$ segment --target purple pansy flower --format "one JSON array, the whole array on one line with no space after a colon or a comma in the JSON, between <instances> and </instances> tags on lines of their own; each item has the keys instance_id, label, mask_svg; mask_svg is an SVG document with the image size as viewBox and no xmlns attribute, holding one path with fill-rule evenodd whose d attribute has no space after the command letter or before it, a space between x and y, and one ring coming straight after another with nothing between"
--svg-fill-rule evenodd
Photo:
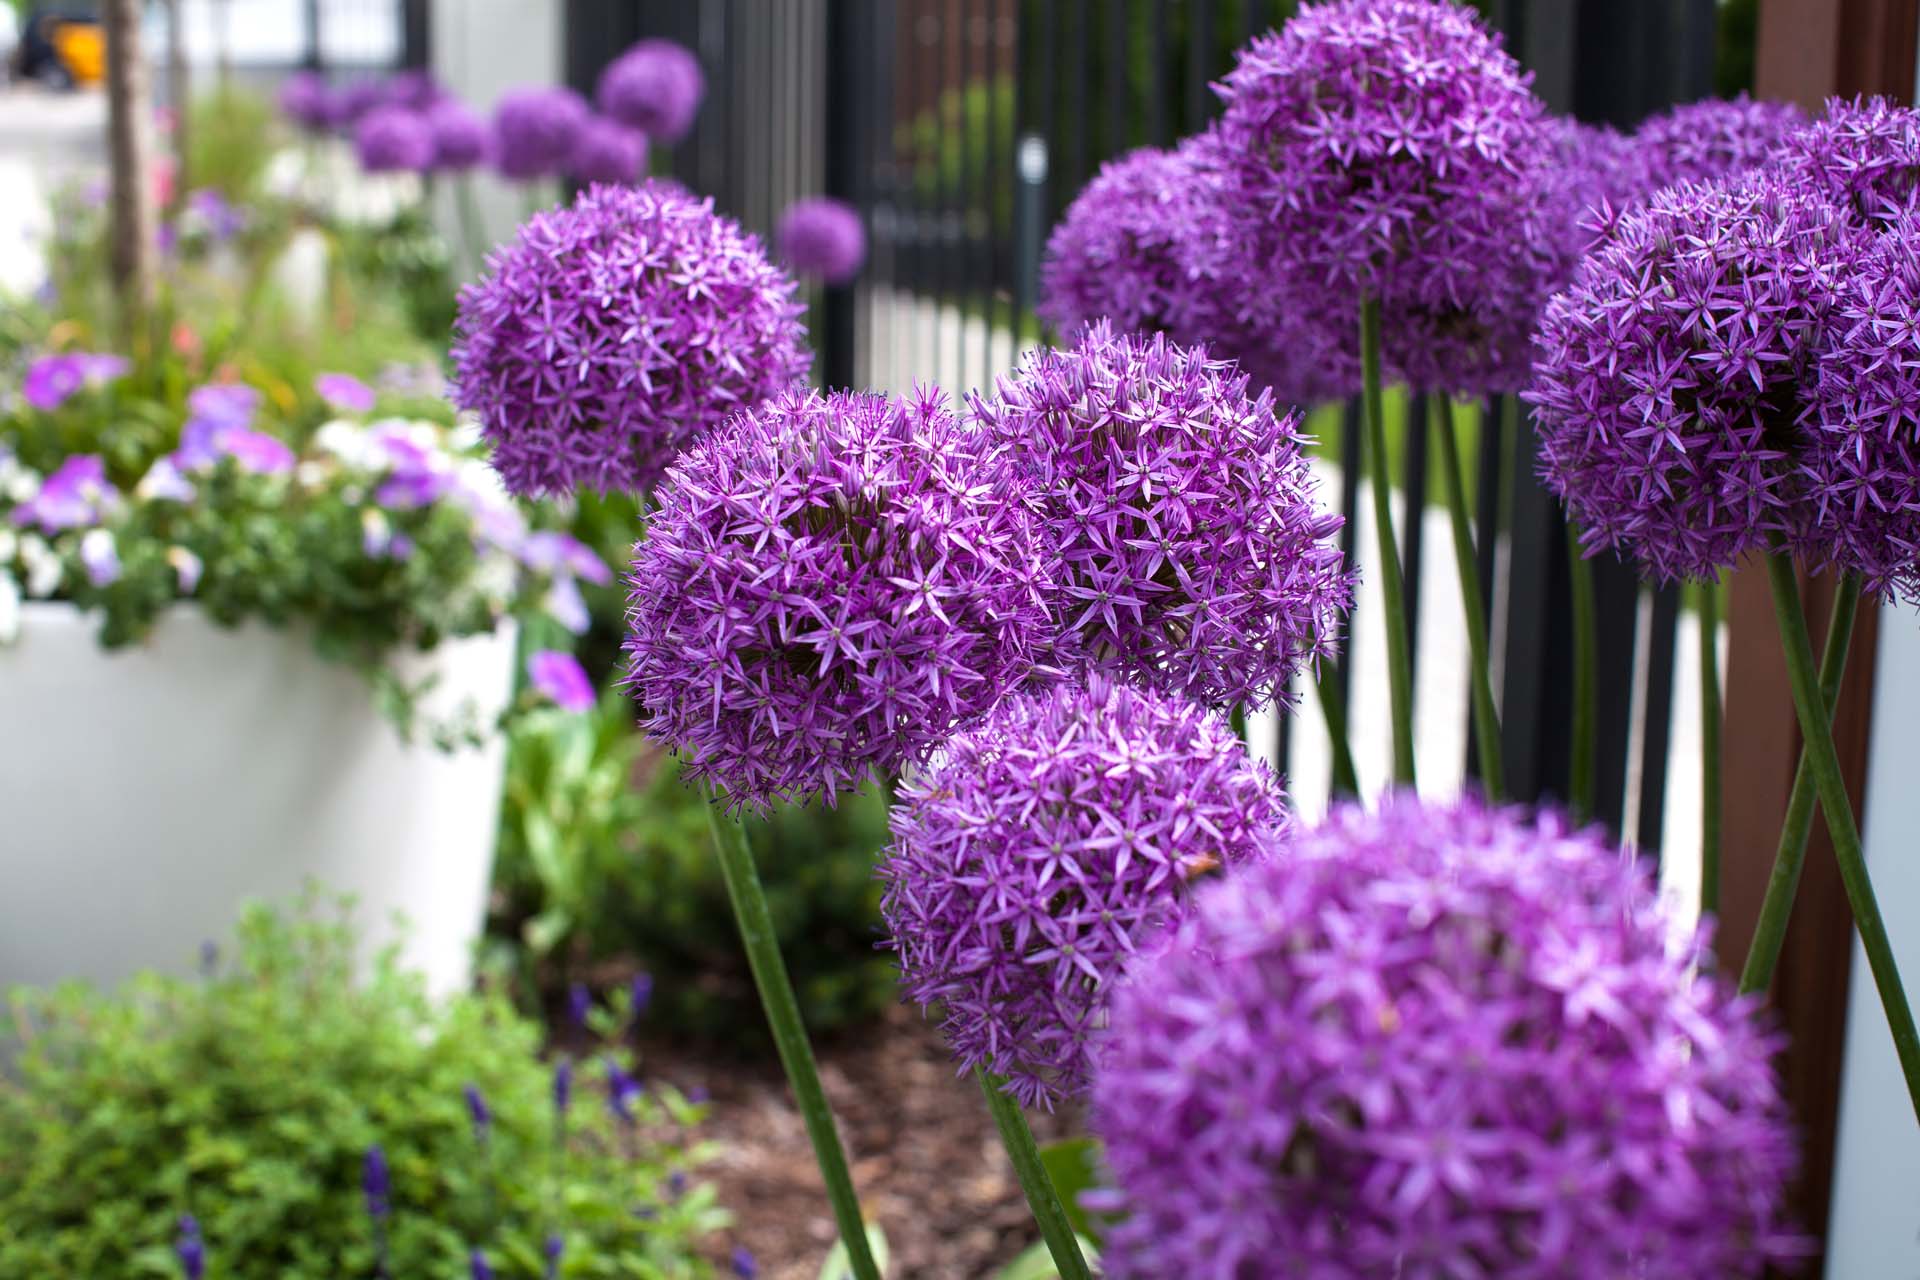
<instances>
[{"instance_id":1,"label":"purple pansy flower","mask_svg":"<svg viewBox=\"0 0 1920 1280\"><path fill-rule=\"evenodd\" d=\"M830 285L841 285L852 279L866 262L867 237L858 211L842 201L822 196L795 201L782 215L774 237L781 256L800 276L818 279Z\"/></svg>"},{"instance_id":2,"label":"purple pansy flower","mask_svg":"<svg viewBox=\"0 0 1920 1280\"><path fill-rule=\"evenodd\" d=\"M371 411L377 403L377 392L358 378L346 373L329 372L318 374L314 380L314 390L329 406L339 411L351 413L366 413Z\"/></svg>"},{"instance_id":3,"label":"purple pansy flower","mask_svg":"<svg viewBox=\"0 0 1920 1280\"><path fill-rule=\"evenodd\" d=\"M97 454L70 456L45 480L34 497L14 508L12 519L16 524L36 526L47 533L96 524L118 497L118 492L106 481L104 459Z\"/></svg>"},{"instance_id":4,"label":"purple pansy flower","mask_svg":"<svg viewBox=\"0 0 1920 1280\"><path fill-rule=\"evenodd\" d=\"M690 128L706 91L705 80L697 58L686 48L666 39L647 39L634 45L605 67L596 88L596 102L602 113L638 130L654 141L670 144L678 141Z\"/></svg>"},{"instance_id":5,"label":"purple pansy flower","mask_svg":"<svg viewBox=\"0 0 1920 1280\"><path fill-rule=\"evenodd\" d=\"M502 176L514 181L527 181L558 175L564 170L577 136L590 114L585 101L575 92L562 86L516 89L504 95L496 105L494 119L495 165Z\"/></svg>"},{"instance_id":6,"label":"purple pansy flower","mask_svg":"<svg viewBox=\"0 0 1920 1280\"><path fill-rule=\"evenodd\" d=\"M76 352L41 357L29 366L22 383L22 397L37 410L53 411L85 386L97 386L124 376L132 366L125 357L113 354Z\"/></svg>"},{"instance_id":7,"label":"purple pansy flower","mask_svg":"<svg viewBox=\"0 0 1920 1280\"><path fill-rule=\"evenodd\" d=\"M595 691L582 666L574 656L563 651L543 650L533 653L528 660L528 677L534 688L566 712L581 712L591 709L596 701Z\"/></svg>"},{"instance_id":8,"label":"purple pansy flower","mask_svg":"<svg viewBox=\"0 0 1920 1280\"><path fill-rule=\"evenodd\" d=\"M247 428L230 428L220 433L216 440L216 447L221 453L234 459L243 469L256 474L271 475L288 473L293 470L297 459L293 449L273 435Z\"/></svg>"}]
</instances>

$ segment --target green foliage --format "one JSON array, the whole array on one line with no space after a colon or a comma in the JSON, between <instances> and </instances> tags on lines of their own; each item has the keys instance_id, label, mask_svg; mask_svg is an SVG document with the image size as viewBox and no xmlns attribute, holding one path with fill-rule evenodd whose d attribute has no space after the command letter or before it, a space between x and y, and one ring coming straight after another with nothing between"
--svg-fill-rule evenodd
<instances>
[{"instance_id":1,"label":"green foliage","mask_svg":"<svg viewBox=\"0 0 1920 1280\"><path fill-rule=\"evenodd\" d=\"M537 1058L541 1032L493 997L461 997L436 1006L388 953L356 984L350 927L310 911L290 920L256 907L243 916L233 961L201 982L146 975L115 996L78 986L14 994L15 1023L30 1030L15 1082L0 1085L0 1276L175 1277L175 1220L194 1213L207 1240L209 1280L332 1280L375 1275L376 1237L361 1194L364 1152L380 1143L391 1165L390 1274L410 1280L465 1278L469 1249L484 1249L500 1277L541 1276L543 1240L556 1231L567 1241L563 1276L659 1280L710 1275L693 1248L725 1222L704 1185L674 1195L669 1178L711 1156L691 1135L703 1112L659 1081L635 1102L636 1128L625 1130L584 1086L563 1121L555 1121L549 1071ZM479 1142L462 1099L466 1085L479 1088L493 1114L487 1142Z\"/></svg>"},{"instance_id":2,"label":"green foliage","mask_svg":"<svg viewBox=\"0 0 1920 1280\"><path fill-rule=\"evenodd\" d=\"M261 191L263 180L278 146L277 117L273 103L260 94L230 85L196 98L191 108L188 141L187 180L194 189L212 188L234 202L252 201Z\"/></svg>"},{"instance_id":3,"label":"green foliage","mask_svg":"<svg viewBox=\"0 0 1920 1280\"><path fill-rule=\"evenodd\" d=\"M1054 1189L1076 1234L1097 1243L1103 1240L1107 1223L1103 1218L1090 1214L1081 1202L1082 1196L1104 1184L1102 1169L1103 1149L1098 1140L1088 1137L1060 1139L1041 1148L1040 1155Z\"/></svg>"},{"instance_id":4,"label":"green foliage","mask_svg":"<svg viewBox=\"0 0 1920 1280\"><path fill-rule=\"evenodd\" d=\"M540 711L521 718L512 729L496 879L496 933L516 948L537 981L554 988L612 961L627 961L651 971L656 978L653 1020L699 1036L765 1043L764 1026L709 836L703 794L682 781L676 763L632 731L633 711L619 691L610 691L591 714ZM809 1029L820 1032L868 1018L895 999L891 962L877 950L879 889L872 864L887 835L884 799L870 790L843 799L837 809L787 806L748 826L778 934Z\"/></svg>"},{"instance_id":5,"label":"green foliage","mask_svg":"<svg viewBox=\"0 0 1920 1280\"><path fill-rule=\"evenodd\" d=\"M373 226L342 224L334 232L346 283L359 295L382 293L399 303L415 334L442 347L450 340L458 301L451 248L435 229L424 207L403 208L388 224Z\"/></svg>"},{"instance_id":6,"label":"green foliage","mask_svg":"<svg viewBox=\"0 0 1920 1280\"><path fill-rule=\"evenodd\" d=\"M995 1280L1058 1280L1059 1271L1046 1244L1043 1240L1028 1247L995 1276ZM1098 1249L1092 1241L1081 1235L1079 1242L1082 1255L1095 1275L1100 1274Z\"/></svg>"},{"instance_id":7,"label":"green foliage","mask_svg":"<svg viewBox=\"0 0 1920 1280\"><path fill-rule=\"evenodd\" d=\"M845 1241L837 1239L818 1273L818 1280L854 1280L854 1274ZM864 1226L869 1250L878 1273L884 1277L888 1272L891 1260L890 1245L884 1231L878 1223L869 1222Z\"/></svg>"}]
</instances>

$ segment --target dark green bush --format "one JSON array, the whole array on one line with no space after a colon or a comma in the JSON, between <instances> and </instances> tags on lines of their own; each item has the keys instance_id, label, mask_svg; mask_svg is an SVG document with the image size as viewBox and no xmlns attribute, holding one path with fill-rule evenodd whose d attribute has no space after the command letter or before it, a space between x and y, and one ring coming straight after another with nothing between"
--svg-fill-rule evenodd
<instances>
[{"instance_id":1,"label":"dark green bush","mask_svg":"<svg viewBox=\"0 0 1920 1280\"><path fill-rule=\"evenodd\" d=\"M549 994L624 962L655 975L652 1020L680 1033L765 1044L764 1027L709 835L705 795L684 783L674 762L633 732L633 708L618 691L609 691L596 711L575 715L552 709L525 717L512 732L496 885L495 933L519 952L520 968ZM886 804L871 790L843 799L837 809L782 807L766 820L747 820L776 927L810 1029L823 1031L869 1018L895 998L891 961L879 951L878 888L872 865L886 838Z\"/></svg>"},{"instance_id":2,"label":"dark green bush","mask_svg":"<svg viewBox=\"0 0 1920 1280\"><path fill-rule=\"evenodd\" d=\"M612 1118L604 1097L604 1067L583 1068L566 1118L556 1125L550 1069L538 1060L541 1031L493 998L463 997L436 1007L387 955L363 984L354 982L351 929L308 913L291 920L257 908L244 917L234 958L200 983L146 975L115 996L77 986L13 996L15 1024L31 1030L12 1083L0 1081L0 1277L178 1277L173 1251L179 1215L195 1214L207 1246L209 1280L335 1280L376 1275L376 1238L361 1189L366 1150L378 1142L391 1164L390 1270L395 1280L454 1280L468 1276L470 1250L483 1249L499 1277L540 1277L543 1242L555 1231L565 1240L562 1276L656 1279L710 1275L692 1249L723 1221L708 1187L680 1188L672 1175L707 1158L689 1134L701 1110L657 1082L635 1104L631 1130ZM492 1111L487 1140L480 1142L462 1094L472 1084Z\"/></svg>"}]
</instances>

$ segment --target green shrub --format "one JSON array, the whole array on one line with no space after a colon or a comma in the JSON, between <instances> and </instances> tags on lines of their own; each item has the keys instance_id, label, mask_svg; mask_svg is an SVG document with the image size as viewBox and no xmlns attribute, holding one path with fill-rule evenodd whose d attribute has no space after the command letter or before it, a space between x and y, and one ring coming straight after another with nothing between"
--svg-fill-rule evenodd
<instances>
[{"instance_id":1,"label":"green shrub","mask_svg":"<svg viewBox=\"0 0 1920 1280\"><path fill-rule=\"evenodd\" d=\"M565 1239L563 1276L661 1279L710 1275L692 1249L723 1221L706 1186L675 1190L674 1174L708 1157L689 1135L701 1112L669 1087L654 1086L634 1104L634 1128L615 1122L601 1096L601 1071L582 1071L572 1107L557 1126L549 1071L537 1058L541 1031L493 998L462 997L436 1007L388 953L363 984L354 982L351 929L308 912L290 920L258 908L244 916L233 961L199 982L146 975L115 996L76 986L14 996L16 1024L31 1031L13 1084L0 1081L0 1268L5 1277L173 1277L177 1217L195 1214L206 1242L209 1280L369 1277L377 1273L375 1233L363 1201L362 1176L367 1149L380 1143L391 1166L390 1268L396 1280L455 1280L468 1274L469 1250L483 1249L500 1277L541 1276L543 1241L554 1231ZM479 1088L492 1114L484 1145L470 1120L463 1091Z\"/></svg>"},{"instance_id":2,"label":"green shrub","mask_svg":"<svg viewBox=\"0 0 1920 1280\"><path fill-rule=\"evenodd\" d=\"M496 933L518 950L533 978L551 992L615 961L626 961L655 975L652 1021L702 1037L764 1044L764 1026L709 836L705 795L683 781L675 762L632 730L633 708L618 691L610 691L592 713L544 711L521 718L512 730L496 883ZM869 1018L895 998L892 963L877 949L879 888L872 867L887 834L884 800L870 790L843 799L837 809L787 806L748 824L780 942L810 1029L823 1031Z\"/></svg>"}]
</instances>

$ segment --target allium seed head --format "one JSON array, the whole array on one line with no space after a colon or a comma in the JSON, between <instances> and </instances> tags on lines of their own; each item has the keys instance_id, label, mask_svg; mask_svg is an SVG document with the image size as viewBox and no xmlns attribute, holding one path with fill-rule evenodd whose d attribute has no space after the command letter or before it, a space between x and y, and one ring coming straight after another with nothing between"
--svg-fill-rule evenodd
<instances>
[{"instance_id":1,"label":"allium seed head","mask_svg":"<svg viewBox=\"0 0 1920 1280\"><path fill-rule=\"evenodd\" d=\"M1141 951L1111 1000L1110 1026L1096 1045L1091 1117L1118 1187L1102 1199L1127 1214L1107 1238L1103 1261L1116 1280L1174 1277L1481 1277L1592 1280L1748 1277L1799 1250L1785 1220L1784 1187L1796 1163L1793 1132L1770 1061L1780 1044L1710 966L1702 937L1683 938L1661 905L1650 872L1592 832L1575 832L1557 815L1486 810L1469 799L1430 808L1403 794L1373 813L1342 805L1317 830L1297 832L1266 861L1200 889L1184 921Z\"/></svg>"},{"instance_id":2,"label":"allium seed head","mask_svg":"<svg viewBox=\"0 0 1920 1280\"><path fill-rule=\"evenodd\" d=\"M461 290L453 356L455 401L478 414L508 488L521 495L560 494L582 487L629 492L650 486L675 454L698 434L806 377L810 363L792 280L768 262L757 240L703 201L668 183L648 182L635 186L596 186L583 191L569 208L534 215L511 244L490 256L488 275Z\"/></svg>"},{"instance_id":3,"label":"allium seed head","mask_svg":"<svg viewBox=\"0 0 1920 1280\"><path fill-rule=\"evenodd\" d=\"M1737 182L1668 188L1622 218L1608 239L1583 262L1571 287L1551 300L1536 338L1534 379L1526 394L1540 438L1542 474L1582 528L1588 549L1609 548L1632 556L1659 581L1708 578L1777 535L1797 537L1805 516L1795 469L1801 396L1815 339L1834 285L1857 252L1857 237L1835 205L1757 172Z\"/></svg>"},{"instance_id":4,"label":"allium seed head","mask_svg":"<svg viewBox=\"0 0 1920 1280\"><path fill-rule=\"evenodd\" d=\"M1634 133L1654 188L1733 177L1776 160L1786 139L1808 122L1805 112L1792 103L1753 100L1742 94L1731 100L1710 99L1676 107L1643 122Z\"/></svg>"},{"instance_id":5,"label":"allium seed head","mask_svg":"<svg viewBox=\"0 0 1920 1280\"><path fill-rule=\"evenodd\" d=\"M730 809L763 808L773 800L837 794L913 762L1029 676L1047 648L1048 567L1019 499L986 470L977 441L961 430L939 397L919 392L901 402L877 395L794 390L739 415L689 448L669 470L631 569L627 674L647 732L676 749L689 776L725 792Z\"/></svg>"},{"instance_id":6,"label":"allium seed head","mask_svg":"<svg viewBox=\"0 0 1920 1280\"><path fill-rule=\"evenodd\" d=\"M1004 1076L1021 1102L1049 1106L1085 1089L1089 1040L1104 1021L1109 988L1142 936L1182 912L1191 884L1211 873L1259 859L1287 824L1279 785L1218 716L1183 698L1095 678L1084 689L1070 684L1008 699L984 720L954 736L929 769L906 776L892 819L894 840L881 865L884 915L909 999L942 1008L948 1040L963 1067L983 1066Z\"/></svg>"},{"instance_id":7,"label":"allium seed head","mask_svg":"<svg viewBox=\"0 0 1920 1280\"><path fill-rule=\"evenodd\" d=\"M515 181L529 181L563 174L576 141L590 114L584 100L573 90L557 86L511 90L496 103L494 122L496 168L502 176Z\"/></svg>"},{"instance_id":8,"label":"allium seed head","mask_svg":"<svg viewBox=\"0 0 1920 1280\"><path fill-rule=\"evenodd\" d=\"M1828 100L1823 118L1790 136L1782 149L1784 181L1818 187L1860 223L1883 227L1896 220L1899 212L1912 206L1920 189L1920 112L1883 97Z\"/></svg>"},{"instance_id":9,"label":"allium seed head","mask_svg":"<svg viewBox=\"0 0 1920 1280\"><path fill-rule=\"evenodd\" d=\"M596 88L596 102L600 111L663 144L679 142L691 127L707 88L697 57L681 45L666 39L649 39L638 42L605 68Z\"/></svg>"},{"instance_id":10,"label":"allium seed head","mask_svg":"<svg viewBox=\"0 0 1920 1280\"><path fill-rule=\"evenodd\" d=\"M1087 665L1215 706L1262 705L1281 695L1294 672L1334 650L1352 589L1336 540L1341 518L1319 510L1295 415L1276 415L1270 394L1248 395L1248 379L1230 364L1156 336L1116 335L1104 322L1089 329L1071 350L1039 349L989 397L972 397L969 418L995 452L1010 462L1029 487L1028 497L1062 561L1055 610L1064 646Z\"/></svg>"},{"instance_id":11,"label":"allium seed head","mask_svg":"<svg viewBox=\"0 0 1920 1280\"><path fill-rule=\"evenodd\" d=\"M867 238L858 212L847 204L826 196L798 200L783 213L775 237L781 258L803 277L815 278L834 285L847 283L860 271L867 257Z\"/></svg>"}]
</instances>

